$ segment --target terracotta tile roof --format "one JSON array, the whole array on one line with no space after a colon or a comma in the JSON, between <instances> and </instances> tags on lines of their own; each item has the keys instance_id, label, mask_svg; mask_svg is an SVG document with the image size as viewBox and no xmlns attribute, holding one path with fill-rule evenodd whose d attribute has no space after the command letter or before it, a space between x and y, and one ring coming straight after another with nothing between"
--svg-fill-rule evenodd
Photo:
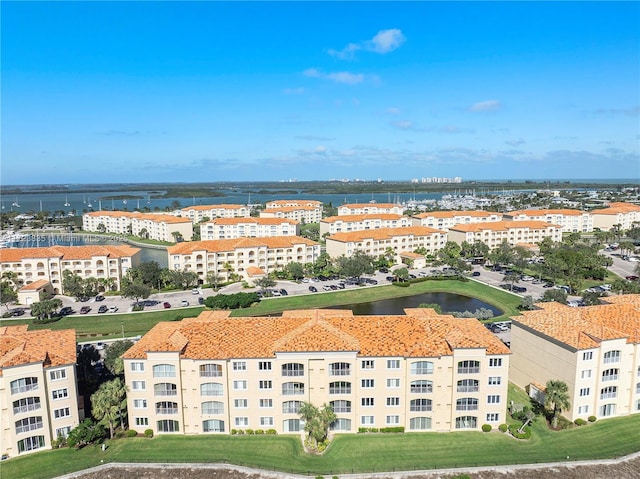
<instances>
[{"instance_id":1,"label":"terracotta tile roof","mask_svg":"<svg viewBox=\"0 0 640 479\"><path fill-rule=\"evenodd\" d=\"M640 295L627 295L634 297L622 299L607 298L607 301L614 300L609 304L575 308L557 303L540 303L536 305L542 309L531 311L524 311L521 316L512 318L513 322L522 324L560 342L577 349L584 349L597 347L602 340L626 338L628 343L640 343Z\"/></svg>"},{"instance_id":2,"label":"terracotta tile roof","mask_svg":"<svg viewBox=\"0 0 640 479\"><path fill-rule=\"evenodd\" d=\"M623 213L640 212L640 205L630 204L632 203L616 202L611 202L607 208L594 210L591 211L592 214L609 215L613 215Z\"/></svg>"},{"instance_id":3,"label":"terracotta tile roof","mask_svg":"<svg viewBox=\"0 0 640 479\"><path fill-rule=\"evenodd\" d=\"M485 217L485 218L498 215L496 216L502 217L502 213L478 210L457 210L453 211L434 211L421 213L413 216L420 219L433 217L436 218L444 218L467 217Z\"/></svg>"},{"instance_id":4,"label":"terracotta tile roof","mask_svg":"<svg viewBox=\"0 0 640 479\"><path fill-rule=\"evenodd\" d=\"M196 205L182 208L180 211L187 212L191 210L200 211L207 211L219 209L228 210L234 210L248 207L246 205L234 204L215 204L213 205Z\"/></svg>"},{"instance_id":5,"label":"terracotta tile roof","mask_svg":"<svg viewBox=\"0 0 640 479\"><path fill-rule=\"evenodd\" d=\"M378 208L383 209L400 208L405 209L400 205L392 203L357 203L355 204L344 204L339 206L338 208L362 209L365 208Z\"/></svg>"},{"instance_id":6,"label":"terracotta tile roof","mask_svg":"<svg viewBox=\"0 0 640 479\"><path fill-rule=\"evenodd\" d=\"M130 257L138 253L141 249L126 245L90 245L86 246L57 246L38 248L6 248L0 249L0 262L17 262L26 259L60 258L61 260L90 259L94 257L104 256L113 258Z\"/></svg>"},{"instance_id":7,"label":"terracotta tile roof","mask_svg":"<svg viewBox=\"0 0 640 479\"><path fill-rule=\"evenodd\" d=\"M268 208L260 211L262 213L286 212L299 211L317 211L319 207L311 206L299 205L297 206L285 206L274 208Z\"/></svg>"},{"instance_id":8,"label":"terracotta tile roof","mask_svg":"<svg viewBox=\"0 0 640 479\"><path fill-rule=\"evenodd\" d=\"M540 216L553 215L576 216L580 216L586 213L580 210L564 209L525 209L523 210L517 210L504 213L504 216L509 217L513 217L522 215L527 216Z\"/></svg>"},{"instance_id":9,"label":"terracotta tile roof","mask_svg":"<svg viewBox=\"0 0 640 479\"><path fill-rule=\"evenodd\" d=\"M294 205L312 205L321 206L323 202L316 200L273 200L275 201L270 201L265 204L268 205L285 205L289 204Z\"/></svg>"},{"instance_id":10,"label":"terracotta tile roof","mask_svg":"<svg viewBox=\"0 0 640 479\"><path fill-rule=\"evenodd\" d=\"M399 214L375 213L369 213L371 214L351 215L333 216L324 218L320 221L325 223L344 222L361 222L367 220L379 220L388 221L399 220L405 216Z\"/></svg>"},{"instance_id":11,"label":"terracotta tile roof","mask_svg":"<svg viewBox=\"0 0 640 479\"><path fill-rule=\"evenodd\" d=\"M76 335L74 329L60 330L42 330L28 331L26 325L20 326L8 326L0 328L0 376L5 368L35 363L41 363L45 368L65 365L76 364Z\"/></svg>"},{"instance_id":12,"label":"terracotta tile roof","mask_svg":"<svg viewBox=\"0 0 640 479\"><path fill-rule=\"evenodd\" d=\"M49 281L44 279L40 279L29 284L25 285L20 288L20 291L36 291L41 288L45 287L50 284Z\"/></svg>"},{"instance_id":13,"label":"terracotta tile roof","mask_svg":"<svg viewBox=\"0 0 640 479\"><path fill-rule=\"evenodd\" d=\"M487 230L490 231L507 231L510 229L522 228L535 229L560 228L562 226L547 223L543 221L498 221L494 222L479 223L467 224L459 224L451 227L450 230L465 232L475 232Z\"/></svg>"},{"instance_id":14,"label":"terracotta tile roof","mask_svg":"<svg viewBox=\"0 0 640 479\"><path fill-rule=\"evenodd\" d=\"M180 217L167 214L157 213L143 213L135 212L113 211L98 211L96 212L92 212L86 213L82 216L101 217L124 218L151 221L157 223L169 223L173 224L178 223L187 223L191 220Z\"/></svg>"},{"instance_id":15,"label":"terracotta tile roof","mask_svg":"<svg viewBox=\"0 0 640 479\"><path fill-rule=\"evenodd\" d=\"M259 276L263 276L267 273L262 269L258 267L252 266L246 268L246 272L249 277Z\"/></svg>"},{"instance_id":16,"label":"terracotta tile roof","mask_svg":"<svg viewBox=\"0 0 640 479\"><path fill-rule=\"evenodd\" d=\"M224 252L233 251L238 248L246 248L265 247L269 249L280 248L287 248L299 245L314 246L319 244L315 242L298 236L279 236L275 237L247 238L223 239L219 240L197 241L178 243L167 248L168 255L189 254L197 251L218 252Z\"/></svg>"},{"instance_id":17,"label":"terracotta tile roof","mask_svg":"<svg viewBox=\"0 0 640 479\"><path fill-rule=\"evenodd\" d=\"M287 311L279 318L257 317L228 317L228 312L204 312L197 318L186 319L178 323L159 323L123 355L126 359L145 358L147 352L160 351L180 351L183 358L196 359L263 358L272 357L279 352L355 351L362 356L374 356L437 357L452 354L453 348L475 348L486 349L488 354L510 354L509 349L478 321L437 314L432 310L419 308L406 310L406 315L356 316L349 310L309 310ZM173 340L179 332L181 341Z\"/></svg>"},{"instance_id":18,"label":"terracotta tile roof","mask_svg":"<svg viewBox=\"0 0 640 479\"><path fill-rule=\"evenodd\" d=\"M296 225L300 223L296 220L281 218L274 218L262 217L258 218L254 217L247 217L245 218L217 218L206 222L203 224L226 225L251 224L264 225L274 225L289 224Z\"/></svg>"},{"instance_id":19,"label":"terracotta tile roof","mask_svg":"<svg viewBox=\"0 0 640 479\"><path fill-rule=\"evenodd\" d=\"M355 242L370 239L379 241L389 239L400 236L429 236L435 234L446 234L446 232L427 227L419 226L409 226L411 227L387 228L381 228L377 229L335 233L329 236L328 239L343 242Z\"/></svg>"},{"instance_id":20,"label":"terracotta tile roof","mask_svg":"<svg viewBox=\"0 0 640 479\"><path fill-rule=\"evenodd\" d=\"M404 252L400 252L400 256L406 258L413 258L417 259L420 258L424 258L424 255L419 254L414 252L408 251L402 251Z\"/></svg>"}]
</instances>

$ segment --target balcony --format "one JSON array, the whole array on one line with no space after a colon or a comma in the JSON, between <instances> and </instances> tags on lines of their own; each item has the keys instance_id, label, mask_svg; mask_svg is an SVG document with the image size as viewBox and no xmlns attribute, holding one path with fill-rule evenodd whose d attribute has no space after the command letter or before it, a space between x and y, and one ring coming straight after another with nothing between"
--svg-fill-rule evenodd
<instances>
[{"instance_id":1,"label":"balcony","mask_svg":"<svg viewBox=\"0 0 640 479\"><path fill-rule=\"evenodd\" d=\"M16 414L20 414L37 410L41 409L41 405L40 403L36 403L34 404L30 404L13 408L13 413Z\"/></svg>"},{"instance_id":2,"label":"balcony","mask_svg":"<svg viewBox=\"0 0 640 479\"><path fill-rule=\"evenodd\" d=\"M37 384L28 384L30 385L25 385L11 388L11 394L17 394L25 392L37 390L40 386Z\"/></svg>"},{"instance_id":3,"label":"balcony","mask_svg":"<svg viewBox=\"0 0 640 479\"><path fill-rule=\"evenodd\" d=\"M44 426L43 425L42 421L34 423L20 426L16 426L16 434L18 434L35 430L40 429Z\"/></svg>"},{"instance_id":4,"label":"balcony","mask_svg":"<svg viewBox=\"0 0 640 479\"><path fill-rule=\"evenodd\" d=\"M178 414L178 408L156 408L156 414L163 414L165 415Z\"/></svg>"}]
</instances>

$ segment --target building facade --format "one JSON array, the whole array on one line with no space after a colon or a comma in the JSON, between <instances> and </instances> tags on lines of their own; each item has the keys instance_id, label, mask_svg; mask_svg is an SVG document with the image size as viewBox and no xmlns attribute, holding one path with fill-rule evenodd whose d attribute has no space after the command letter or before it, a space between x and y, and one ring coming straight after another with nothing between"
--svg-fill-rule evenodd
<instances>
[{"instance_id":1,"label":"building facade","mask_svg":"<svg viewBox=\"0 0 640 479\"><path fill-rule=\"evenodd\" d=\"M84 419L84 410L78 407L81 403L76 386L76 336L74 330L49 330L27 331L28 325L0 327L0 371L1 435L2 453L11 457L53 447L51 443L59 437L64 437Z\"/></svg>"},{"instance_id":2,"label":"building facade","mask_svg":"<svg viewBox=\"0 0 640 479\"><path fill-rule=\"evenodd\" d=\"M322 212L323 205L321 201L313 200L274 200L276 201L265 202L265 209L277 209L287 207L312 207L318 209Z\"/></svg>"},{"instance_id":3,"label":"building facade","mask_svg":"<svg viewBox=\"0 0 640 479\"><path fill-rule=\"evenodd\" d=\"M411 226L403 228L385 228L357 231L349 233L337 233L326 238L326 251L332 259L342 256L350 257L357 251L376 257L390 253L394 254L396 263L401 263L400 253L413 252L419 248L424 248L427 253L433 253L444 247L447 241L447 232L419 226Z\"/></svg>"},{"instance_id":4,"label":"building facade","mask_svg":"<svg viewBox=\"0 0 640 479\"><path fill-rule=\"evenodd\" d=\"M593 218L590 213L578 210L564 209L527 209L523 210L512 211L504 214L504 219L511 221L540 221L560 226L563 233L582 232L589 232L593 231Z\"/></svg>"},{"instance_id":5,"label":"building facade","mask_svg":"<svg viewBox=\"0 0 640 479\"><path fill-rule=\"evenodd\" d=\"M146 213L113 211L97 211L83 214L83 227L84 231L106 232L125 235L133 235L148 239L169 242L177 242L177 235L188 242L193 238L193 225L190 219L177 217L169 214Z\"/></svg>"},{"instance_id":6,"label":"building facade","mask_svg":"<svg viewBox=\"0 0 640 479\"><path fill-rule=\"evenodd\" d=\"M94 246L56 246L40 248L8 248L0 249L0 272L11 271L17 274L18 282L26 286L41 280L49 281L52 294L64 294L62 275L64 270L68 270L84 279L91 277L103 281L103 289L119 290L122 279L130 268L140 264L140 249L126 245L96 245Z\"/></svg>"},{"instance_id":7,"label":"building facade","mask_svg":"<svg viewBox=\"0 0 640 479\"><path fill-rule=\"evenodd\" d=\"M244 237L261 237L284 236L298 236L300 232L300 226L298 221L281 218L260 218L248 217L246 218L221 218L202 223L200 228L201 240L209 240L232 239Z\"/></svg>"},{"instance_id":8,"label":"building facade","mask_svg":"<svg viewBox=\"0 0 640 479\"><path fill-rule=\"evenodd\" d=\"M128 394L129 424L136 430L153 429L155 433L204 434L229 434L232 430L273 429L279 433L297 433L303 429L298 412L302 402L331 405L338 418L331 427L335 432L354 433L360 428L404 427L406 431L438 431L479 430L484 423L496 426L505 421L510 350L477 321L440 315L429 309L411 309L404 315L379 317L353 316L351 311L328 310L288 311L280 318L228 318L228 312L202 312L199 317L176 322L159 323L123 356Z\"/></svg>"},{"instance_id":9,"label":"building facade","mask_svg":"<svg viewBox=\"0 0 640 479\"><path fill-rule=\"evenodd\" d=\"M177 212L181 218L189 218L194 225L207 219L212 220L215 218L248 218L250 215L250 207L246 205L232 204L218 204L216 205L197 205L183 208Z\"/></svg>"},{"instance_id":10,"label":"building facade","mask_svg":"<svg viewBox=\"0 0 640 479\"><path fill-rule=\"evenodd\" d=\"M301 206L293 206L271 207L260 211L260 218L276 218L292 220L302 223L319 223L322 217L322 207L308 206Z\"/></svg>"},{"instance_id":11,"label":"building facade","mask_svg":"<svg viewBox=\"0 0 640 479\"><path fill-rule=\"evenodd\" d=\"M471 224L492 222L501 221L503 217L501 213L478 210L467 210L465 211L434 211L421 213L412 217L413 224L417 226L423 226L437 229L447 231L452 227L459 224Z\"/></svg>"},{"instance_id":12,"label":"building facade","mask_svg":"<svg viewBox=\"0 0 640 479\"><path fill-rule=\"evenodd\" d=\"M353 215L384 214L391 214L404 215L405 207L399 204L391 203L363 203L361 204L345 204L338 207L338 216Z\"/></svg>"},{"instance_id":13,"label":"building facade","mask_svg":"<svg viewBox=\"0 0 640 479\"><path fill-rule=\"evenodd\" d=\"M320 236L327 234L333 234L343 232L347 232L385 228L395 228L412 226L411 218L397 214L368 214L366 215L352 215L334 216L325 218L320 221Z\"/></svg>"},{"instance_id":14,"label":"building facade","mask_svg":"<svg viewBox=\"0 0 640 479\"><path fill-rule=\"evenodd\" d=\"M213 241L198 241L178 244L168 248L168 267L171 269L197 272L199 284L208 283L206 276L210 273L217 275L223 281L230 281L233 275L238 275L244 279L249 279L248 268L258 268L267 274L285 267L290 263L297 262L302 264L315 262L320 254L320 245L308 239L296 236L228 239Z\"/></svg>"},{"instance_id":15,"label":"building facade","mask_svg":"<svg viewBox=\"0 0 640 479\"><path fill-rule=\"evenodd\" d=\"M520 244L534 244L538 243L546 238L550 238L553 241L561 241L562 237L562 227L558 225L554 225L539 221L500 221L495 222L468 224L459 224L449 228L448 235L449 240L461 244L465 241L472 244L478 241L485 243L491 249L495 248L504 241L506 241L513 246Z\"/></svg>"},{"instance_id":16,"label":"building facade","mask_svg":"<svg viewBox=\"0 0 640 479\"><path fill-rule=\"evenodd\" d=\"M611 202L607 208L592 210L591 214L593 218L593 227L605 231L611 230L617 225L620 230L626 230L632 228L634 223L640 224L640 205L621 202Z\"/></svg>"},{"instance_id":17,"label":"building facade","mask_svg":"<svg viewBox=\"0 0 640 479\"><path fill-rule=\"evenodd\" d=\"M589 416L603 418L640 413L640 314L640 294L606 297L607 304L575 308L557 303L541 303L536 305L541 309L523 312L522 316L512 317L510 380L525 389L534 384L544 385L549 380L561 380L568 385L570 408L561 414L573 421L579 418L586 420Z\"/></svg>"}]
</instances>

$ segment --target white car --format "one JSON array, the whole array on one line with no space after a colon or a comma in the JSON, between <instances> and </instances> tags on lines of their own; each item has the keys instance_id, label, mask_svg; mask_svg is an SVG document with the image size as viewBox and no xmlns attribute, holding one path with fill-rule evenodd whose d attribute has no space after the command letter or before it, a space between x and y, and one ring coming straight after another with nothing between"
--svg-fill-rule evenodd
<instances>
[{"instance_id":1,"label":"white car","mask_svg":"<svg viewBox=\"0 0 640 479\"><path fill-rule=\"evenodd\" d=\"M184 298L181 302L181 306L189 306L189 301L188 301L185 299Z\"/></svg>"},{"instance_id":2,"label":"white car","mask_svg":"<svg viewBox=\"0 0 640 479\"><path fill-rule=\"evenodd\" d=\"M533 281L534 278L531 276L526 275L521 277L522 281Z\"/></svg>"},{"instance_id":3,"label":"white car","mask_svg":"<svg viewBox=\"0 0 640 479\"><path fill-rule=\"evenodd\" d=\"M197 288L193 288L195 289L192 289L192 294L197 295L201 294L200 293L198 289Z\"/></svg>"}]
</instances>

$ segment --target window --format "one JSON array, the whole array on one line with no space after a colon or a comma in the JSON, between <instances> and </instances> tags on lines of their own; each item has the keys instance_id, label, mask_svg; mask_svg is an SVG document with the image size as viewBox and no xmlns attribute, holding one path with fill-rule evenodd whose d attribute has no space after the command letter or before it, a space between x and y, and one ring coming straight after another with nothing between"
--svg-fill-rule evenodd
<instances>
[{"instance_id":1,"label":"window","mask_svg":"<svg viewBox=\"0 0 640 479\"><path fill-rule=\"evenodd\" d=\"M259 402L259 407L262 408L272 408L273 406L273 400L271 399L260 399Z\"/></svg>"},{"instance_id":2,"label":"window","mask_svg":"<svg viewBox=\"0 0 640 479\"><path fill-rule=\"evenodd\" d=\"M589 412L589 407L588 405L578 406L578 413L579 415L586 414Z\"/></svg>"},{"instance_id":3,"label":"window","mask_svg":"<svg viewBox=\"0 0 640 479\"><path fill-rule=\"evenodd\" d=\"M372 379L362 379L361 382L361 387L364 388L374 388L374 380Z\"/></svg>"},{"instance_id":4,"label":"window","mask_svg":"<svg viewBox=\"0 0 640 479\"><path fill-rule=\"evenodd\" d=\"M457 381L457 392L477 392L479 389L479 381L474 379L466 379Z\"/></svg>"},{"instance_id":5,"label":"window","mask_svg":"<svg viewBox=\"0 0 640 479\"><path fill-rule=\"evenodd\" d=\"M64 407L66 408L62 408L54 410L54 415L55 419L57 419L70 416L70 408L68 407Z\"/></svg>"},{"instance_id":6,"label":"window","mask_svg":"<svg viewBox=\"0 0 640 479\"><path fill-rule=\"evenodd\" d=\"M410 385L410 393L433 393L433 385L432 381L422 380L412 381Z\"/></svg>"},{"instance_id":7,"label":"window","mask_svg":"<svg viewBox=\"0 0 640 479\"><path fill-rule=\"evenodd\" d=\"M16 394L29 391L38 389L38 379L35 377L26 377L28 378L23 378L11 381L10 386L11 390L11 394Z\"/></svg>"},{"instance_id":8,"label":"window","mask_svg":"<svg viewBox=\"0 0 640 479\"><path fill-rule=\"evenodd\" d=\"M223 396L223 388L222 384L218 383L203 383L200 387L200 392L202 396Z\"/></svg>"},{"instance_id":9,"label":"window","mask_svg":"<svg viewBox=\"0 0 640 479\"><path fill-rule=\"evenodd\" d=\"M259 383L259 389L272 389L272 381L270 380L260 380Z\"/></svg>"},{"instance_id":10,"label":"window","mask_svg":"<svg viewBox=\"0 0 640 479\"><path fill-rule=\"evenodd\" d=\"M16 435L17 434L39 429L43 427L42 418L41 416L33 416L35 417L30 417L19 420L15 422Z\"/></svg>"},{"instance_id":11,"label":"window","mask_svg":"<svg viewBox=\"0 0 640 479\"><path fill-rule=\"evenodd\" d=\"M361 365L361 369L374 369L375 364L374 361L375 360L362 360Z\"/></svg>"},{"instance_id":12,"label":"window","mask_svg":"<svg viewBox=\"0 0 640 479\"><path fill-rule=\"evenodd\" d=\"M134 399L133 401L133 405L135 409L146 409L147 407L147 400L145 399Z\"/></svg>"},{"instance_id":13,"label":"window","mask_svg":"<svg viewBox=\"0 0 640 479\"><path fill-rule=\"evenodd\" d=\"M224 414L224 403L219 401L206 401L201 403L201 408L202 414Z\"/></svg>"},{"instance_id":14,"label":"window","mask_svg":"<svg viewBox=\"0 0 640 479\"><path fill-rule=\"evenodd\" d=\"M501 385L501 377L497 377L496 376L492 377L489 377L488 380L488 384L491 386Z\"/></svg>"},{"instance_id":15,"label":"window","mask_svg":"<svg viewBox=\"0 0 640 479\"><path fill-rule=\"evenodd\" d=\"M581 377L582 379L586 379L591 378L592 372L591 368L586 370L582 370L581 373Z\"/></svg>"},{"instance_id":16,"label":"window","mask_svg":"<svg viewBox=\"0 0 640 479\"><path fill-rule=\"evenodd\" d=\"M375 399L372 397L365 397L361 398L361 405L364 407L373 407L375 404Z\"/></svg>"},{"instance_id":17,"label":"window","mask_svg":"<svg viewBox=\"0 0 640 479\"><path fill-rule=\"evenodd\" d=\"M289 377L295 377L304 375L304 365L299 363L288 363L282 365L282 376Z\"/></svg>"},{"instance_id":18,"label":"window","mask_svg":"<svg viewBox=\"0 0 640 479\"><path fill-rule=\"evenodd\" d=\"M246 369L246 362L244 361L235 361L232 363L232 367L234 371L245 371Z\"/></svg>"},{"instance_id":19,"label":"window","mask_svg":"<svg viewBox=\"0 0 640 479\"><path fill-rule=\"evenodd\" d=\"M585 351L587 352L583 352L583 357L581 358L585 361L592 360L593 358L593 352L591 351Z\"/></svg>"},{"instance_id":20,"label":"window","mask_svg":"<svg viewBox=\"0 0 640 479\"><path fill-rule=\"evenodd\" d=\"M430 399L426 399L420 398L422 399L415 399L410 401L410 412L417 412L432 411L432 402Z\"/></svg>"},{"instance_id":21,"label":"window","mask_svg":"<svg viewBox=\"0 0 640 479\"><path fill-rule=\"evenodd\" d=\"M602 376L602 381L613 381L618 380L619 373L619 369L615 368L614 368L603 371Z\"/></svg>"},{"instance_id":22,"label":"window","mask_svg":"<svg viewBox=\"0 0 640 479\"><path fill-rule=\"evenodd\" d=\"M65 427L57 428L55 432L55 437L58 438L67 438L72 428L71 426L63 426Z\"/></svg>"},{"instance_id":23,"label":"window","mask_svg":"<svg viewBox=\"0 0 640 479\"><path fill-rule=\"evenodd\" d=\"M56 400L66 398L68 397L68 392L67 388L62 388L64 389L53 390L52 393L52 399Z\"/></svg>"},{"instance_id":24,"label":"window","mask_svg":"<svg viewBox=\"0 0 640 479\"><path fill-rule=\"evenodd\" d=\"M174 365L165 364L153 365L153 378L176 377L176 370Z\"/></svg>"},{"instance_id":25,"label":"window","mask_svg":"<svg viewBox=\"0 0 640 479\"><path fill-rule=\"evenodd\" d=\"M301 402L299 401L286 401L282 403L283 409L283 413L286 414L297 414L299 411L301 406Z\"/></svg>"},{"instance_id":26,"label":"window","mask_svg":"<svg viewBox=\"0 0 640 479\"><path fill-rule=\"evenodd\" d=\"M64 369L57 369L59 370L54 370L49 372L50 380L53 381L64 379L67 377L66 374L66 370Z\"/></svg>"},{"instance_id":27,"label":"window","mask_svg":"<svg viewBox=\"0 0 640 479\"><path fill-rule=\"evenodd\" d=\"M603 359L604 364L615 363L620 362L621 351L619 350L613 350L615 351L611 351L604 353L604 361Z\"/></svg>"},{"instance_id":28,"label":"window","mask_svg":"<svg viewBox=\"0 0 640 479\"><path fill-rule=\"evenodd\" d=\"M204 364L199 366L199 373L200 377L222 377L222 365L214 364L210 364Z\"/></svg>"},{"instance_id":29,"label":"window","mask_svg":"<svg viewBox=\"0 0 640 479\"><path fill-rule=\"evenodd\" d=\"M398 359L389 359L391 360L387 360L387 369L400 369L400 360Z\"/></svg>"},{"instance_id":30,"label":"window","mask_svg":"<svg viewBox=\"0 0 640 479\"><path fill-rule=\"evenodd\" d=\"M260 417L260 425L263 426L273 426L274 422L274 418L272 417Z\"/></svg>"},{"instance_id":31,"label":"window","mask_svg":"<svg viewBox=\"0 0 640 479\"><path fill-rule=\"evenodd\" d=\"M179 432L179 422L175 420L159 420L161 421L157 421L157 430L160 432Z\"/></svg>"},{"instance_id":32,"label":"window","mask_svg":"<svg viewBox=\"0 0 640 479\"><path fill-rule=\"evenodd\" d=\"M13 402L13 410L14 414L18 414L27 412L37 410L41 408L40 397L28 397L17 400Z\"/></svg>"},{"instance_id":33,"label":"window","mask_svg":"<svg viewBox=\"0 0 640 479\"><path fill-rule=\"evenodd\" d=\"M351 383L343 381L338 381L336 382L331 382L329 385L329 394L351 394Z\"/></svg>"},{"instance_id":34,"label":"window","mask_svg":"<svg viewBox=\"0 0 640 479\"><path fill-rule=\"evenodd\" d=\"M209 420L203 421L203 432L223 432L225 431L224 426L224 421L215 419L213 419Z\"/></svg>"},{"instance_id":35,"label":"window","mask_svg":"<svg viewBox=\"0 0 640 479\"><path fill-rule=\"evenodd\" d=\"M601 400L608 399L612 399L617 397L617 386L610 386L608 387L602 388L600 392L600 398Z\"/></svg>"},{"instance_id":36,"label":"window","mask_svg":"<svg viewBox=\"0 0 640 479\"><path fill-rule=\"evenodd\" d=\"M477 417L473 416L464 416L456 418L455 429L464 429L477 428Z\"/></svg>"},{"instance_id":37,"label":"window","mask_svg":"<svg viewBox=\"0 0 640 479\"><path fill-rule=\"evenodd\" d=\"M235 426L240 427L245 427L249 425L248 417L235 417Z\"/></svg>"},{"instance_id":38,"label":"window","mask_svg":"<svg viewBox=\"0 0 640 479\"><path fill-rule=\"evenodd\" d=\"M461 398L456 401L456 411L461 411L478 410L478 399L474 398Z\"/></svg>"},{"instance_id":39,"label":"window","mask_svg":"<svg viewBox=\"0 0 640 479\"><path fill-rule=\"evenodd\" d=\"M351 411L351 401L341 400L335 400L337 401L332 401L331 400L330 405L333 409L334 413L350 413Z\"/></svg>"},{"instance_id":40,"label":"window","mask_svg":"<svg viewBox=\"0 0 640 479\"><path fill-rule=\"evenodd\" d=\"M581 388L579 391L579 396L582 397L589 396L590 394L590 388L586 387L588 388Z\"/></svg>"},{"instance_id":41,"label":"window","mask_svg":"<svg viewBox=\"0 0 640 479\"><path fill-rule=\"evenodd\" d=\"M487 398L487 403L490 404L500 404L500 395L489 395Z\"/></svg>"},{"instance_id":42,"label":"window","mask_svg":"<svg viewBox=\"0 0 640 479\"><path fill-rule=\"evenodd\" d=\"M616 404L608 404L600 407L599 412L600 410L600 416L602 417L606 417L615 415L616 411Z\"/></svg>"},{"instance_id":43,"label":"window","mask_svg":"<svg viewBox=\"0 0 640 479\"><path fill-rule=\"evenodd\" d=\"M457 371L459 374L463 374L480 373L480 364L478 361L467 360L463 361L459 361Z\"/></svg>"},{"instance_id":44,"label":"window","mask_svg":"<svg viewBox=\"0 0 640 479\"><path fill-rule=\"evenodd\" d=\"M640 394L640 382L636 384L636 394Z\"/></svg>"},{"instance_id":45,"label":"window","mask_svg":"<svg viewBox=\"0 0 640 479\"><path fill-rule=\"evenodd\" d=\"M154 396L177 396L177 386L172 383L160 383L154 385Z\"/></svg>"},{"instance_id":46,"label":"window","mask_svg":"<svg viewBox=\"0 0 640 479\"><path fill-rule=\"evenodd\" d=\"M386 424L389 425L398 425L400 422L400 416L398 415L387 415L386 418Z\"/></svg>"},{"instance_id":47,"label":"window","mask_svg":"<svg viewBox=\"0 0 640 479\"><path fill-rule=\"evenodd\" d=\"M271 361L260 361L258 364L258 369L262 371L269 371L272 369L272 365Z\"/></svg>"},{"instance_id":48,"label":"window","mask_svg":"<svg viewBox=\"0 0 640 479\"><path fill-rule=\"evenodd\" d=\"M350 375L350 364L343 362L338 362L336 363L331 363L329 366L329 376L343 376Z\"/></svg>"},{"instance_id":49,"label":"window","mask_svg":"<svg viewBox=\"0 0 640 479\"><path fill-rule=\"evenodd\" d=\"M26 438L22 440L18 441L18 449L19 453L35 450L41 448L45 446L45 440L44 436L34 436L32 437Z\"/></svg>"},{"instance_id":50,"label":"window","mask_svg":"<svg viewBox=\"0 0 640 479\"><path fill-rule=\"evenodd\" d=\"M289 419L283 421L283 430L285 433L288 432L298 432L301 430L300 427L300 420L298 419Z\"/></svg>"},{"instance_id":51,"label":"window","mask_svg":"<svg viewBox=\"0 0 640 479\"><path fill-rule=\"evenodd\" d=\"M411 367L410 371L412 375L416 375L433 374L433 363L428 361L419 361L411 363Z\"/></svg>"},{"instance_id":52,"label":"window","mask_svg":"<svg viewBox=\"0 0 640 479\"><path fill-rule=\"evenodd\" d=\"M426 430L431 429L431 418L427 417L416 417L410 419L409 424L409 430Z\"/></svg>"},{"instance_id":53,"label":"window","mask_svg":"<svg viewBox=\"0 0 640 479\"><path fill-rule=\"evenodd\" d=\"M400 402L400 398L398 397L387 397L386 400L386 404L388 407L399 406Z\"/></svg>"},{"instance_id":54,"label":"window","mask_svg":"<svg viewBox=\"0 0 640 479\"><path fill-rule=\"evenodd\" d=\"M488 413L486 416L486 421L489 422L499 422L499 413Z\"/></svg>"},{"instance_id":55,"label":"window","mask_svg":"<svg viewBox=\"0 0 640 479\"><path fill-rule=\"evenodd\" d=\"M288 382L282 384L282 395L299 395L304 394L304 384L299 382Z\"/></svg>"},{"instance_id":56,"label":"window","mask_svg":"<svg viewBox=\"0 0 640 479\"><path fill-rule=\"evenodd\" d=\"M335 421L331 424L330 429L334 431L350 431L351 429L351 421L350 419L342 418L337 418L336 421Z\"/></svg>"},{"instance_id":57,"label":"window","mask_svg":"<svg viewBox=\"0 0 640 479\"><path fill-rule=\"evenodd\" d=\"M135 417L135 425L138 426L148 426L149 422L147 417Z\"/></svg>"},{"instance_id":58,"label":"window","mask_svg":"<svg viewBox=\"0 0 640 479\"><path fill-rule=\"evenodd\" d=\"M133 372L143 372L144 370L144 363L142 362L131 362L130 365L130 370Z\"/></svg>"},{"instance_id":59,"label":"window","mask_svg":"<svg viewBox=\"0 0 640 479\"><path fill-rule=\"evenodd\" d=\"M247 408L248 406L248 400L246 399L235 399L234 402L234 407L237 408Z\"/></svg>"},{"instance_id":60,"label":"window","mask_svg":"<svg viewBox=\"0 0 640 479\"><path fill-rule=\"evenodd\" d=\"M361 425L365 426L368 425L373 425L375 424L374 420L374 416L361 416Z\"/></svg>"},{"instance_id":61,"label":"window","mask_svg":"<svg viewBox=\"0 0 640 479\"><path fill-rule=\"evenodd\" d=\"M247 381L245 380L234 380L233 383L233 389L236 390L246 390L247 388Z\"/></svg>"},{"instance_id":62,"label":"window","mask_svg":"<svg viewBox=\"0 0 640 479\"><path fill-rule=\"evenodd\" d=\"M394 378L390 379L387 379L386 382L387 388L399 388L400 386L400 379L398 378Z\"/></svg>"},{"instance_id":63,"label":"window","mask_svg":"<svg viewBox=\"0 0 640 479\"><path fill-rule=\"evenodd\" d=\"M135 391L142 391L146 390L146 385L145 381L132 381L132 389Z\"/></svg>"},{"instance_id":64,"label":"window","mask_svg":"<svg viewBox=\"0 0 640 479\"><path fill-rule=\"evenodd\" d=\"M489 361L489 367L501 367L502 365L502 358L490 358Z\"/></svg>"}]
</instances>

